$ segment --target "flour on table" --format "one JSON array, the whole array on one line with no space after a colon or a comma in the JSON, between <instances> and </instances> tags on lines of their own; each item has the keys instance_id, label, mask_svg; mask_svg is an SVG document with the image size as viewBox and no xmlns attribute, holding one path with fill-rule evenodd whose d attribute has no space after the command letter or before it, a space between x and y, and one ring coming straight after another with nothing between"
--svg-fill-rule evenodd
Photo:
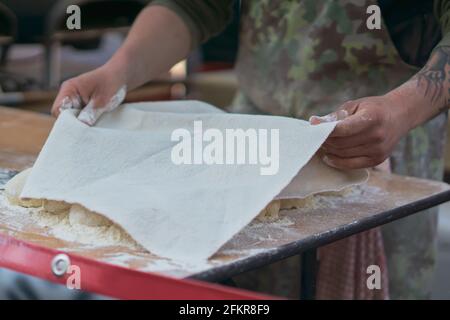
<instances>
[{"instance_id":1,"label":"flour on table","mask_svg":"<svg viewBox=\"0 0 450 320\"><path fill-rule=\"evenodd\" d=\"M77 204L72 205L61 201L56 201L44 199L27 199L19 198L31 169L31 168L23 171L10 180L5 187L5 195L10 205L25 208L29 208L29 213L39 226L49 228L50 233L56 237L66 241L77 242L87 245L98 246L124 246L139 250L140 246L121 228L110 220Z\"/></svg>"}]
</instances>

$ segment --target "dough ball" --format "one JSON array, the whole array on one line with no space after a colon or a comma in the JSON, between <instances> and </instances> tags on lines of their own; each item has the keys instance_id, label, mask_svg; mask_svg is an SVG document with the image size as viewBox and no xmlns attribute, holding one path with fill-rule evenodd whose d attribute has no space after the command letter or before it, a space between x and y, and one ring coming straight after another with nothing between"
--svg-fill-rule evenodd
<instances>
[{"instance_id":1,"label":"dough ball","mask_svg":"<svg viewBox=\"0 0 450 320\"><path fill-rule=\"evenodd\" d=\"M27 208L38 208L42 206L42 200L40 199L23 199L19 198L16 204L16 205ZM14 204L13 202L12 204Z\"/></svg>"},{"instance_id":2,"label":"dough ball","mask_svg":"<svg viewBox=\"0 0 450 320\"><path fill-rule=\"evenodd\" d=\"M265 221L274 221L278 219L279 217L280 204L280 200L274 200L267 205L265 209L264 208L258 216L257 215L257 220L264 222Z\"/></svg>"},{"instance_id":3,"label":"dough ball","mask_svg":"<svg viewBox=\"0 0 450 320\"><path fill-rule=\"evenodd\" d=\"M71 207L71 205L67 203L62 201L44 200L43 205L43 209L48 212L50 213L57 214L63 213L69 211Z\"/></svg>"},{"instance_id":4,"label":"dough ball","mask_svg":"<svg viewBox=\"0 0 450 320\"><path fill-rule=\"evenodd\" d=\"M42 206L42 199L23 199L19 197L25 185L29 175L31 173L32 167L21 172L15 176L6 184L5 189L5 193L6 197L11 204L29 208L36 208Z\"/></svg>"},{"instance_id":5,"label":"dough ball","mask_svg":"<svg viewBox=\"0 0 450 320\"><path fill-rule=\"evenodd\" d=\"M94 212L88 210L82 206L75 204L71 206L69 214L69 221L72 226L77 225L83 225L92 227L109 226L113 223L110 220L101 215Z\"/></svg>"},{"instance_id":6,"label":"dough ball","mask_svg":"<svg viewBox=\"0 0 450 320\"><path fill-rule=\"evenodd\" d=\"M279 216L280 210L285 210L302 208L311 209L315 209L320 207L319 202L315 196L310 196L303 199L286 199L274 200L267 205L265 209L262 210L256 219L262 222L272 222L278 220Z\"/></svg>"}]
</instances>

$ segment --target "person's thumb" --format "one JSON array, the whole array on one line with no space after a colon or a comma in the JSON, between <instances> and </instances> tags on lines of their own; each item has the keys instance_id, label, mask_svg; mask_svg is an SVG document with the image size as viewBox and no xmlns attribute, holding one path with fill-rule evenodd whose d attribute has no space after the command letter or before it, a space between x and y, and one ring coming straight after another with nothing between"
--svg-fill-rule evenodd
<instances>
[{"instance_id":1,"label":"person's thumb","mask_svg":"<svg viewBox=\"0 0 450 320\"><path fill-rule=\"evenodd\" d=\"M310 117L309 122L313 125L315 125L326 122L332 122L342 120L355 113L357 109L358 105L358 101L350 101L346 102L342 105L335 111L327 115L323 116L314 116Z\"/></svg>"}]
</instances>

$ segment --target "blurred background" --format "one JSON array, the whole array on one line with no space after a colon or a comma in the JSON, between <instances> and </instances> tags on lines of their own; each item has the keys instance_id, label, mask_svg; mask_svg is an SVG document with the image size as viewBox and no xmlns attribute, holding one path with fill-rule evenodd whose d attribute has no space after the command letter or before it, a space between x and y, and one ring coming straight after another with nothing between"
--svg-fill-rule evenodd
<instances>
[{"instance_id":1,"label":"blurred background","mask_svg":"<svg viewBox=\"0 0 450 320\"><path fill-rule=\"evenodd\" d=\"M102 65L111 57L121 44L136 16L151 0L0 0L0 105L48 113L59 86L63 81ZM168 73L128 94L127 102L142 101L180 99L196 99L205 101L219 107L225 107L231 103L237 88L237 82L233 72L233 67L238 48L239 6L236 0L235 17L224 32L209 41L196 51L185 61L179 63ZM444 285L449 281L442 281L450 277L450 204L442 205L439 225L440 251L433 298L450 298L450 289ZM67 7L73 4L79 5L82 13L82 29L78 31L68 31L66 27ZM446 181L450 182L450 148L447 148Z\"/></svg>"},{"instance_id":2,"label":"blurred background","mask_svg":"<svg viewBox=\"0 0 450 320\"><path fill-rule=\"evenodd\" d=\"M0 105L14 106L47 113L52 101L56 95L58 87L64 80L93 69L103 64L111 57L121 44L138 13L152 0L0 0ZM192 54L188 60L179 63L169 73L129 94L127 101L158 100L188 98L202 99L218 106L225 106L229 104L236 90L236 82L232 71L238 44L239 6L237 1L234 20L222 34L212 39ZM66 21L68 16L66 12L67 6L77 4L82 12L82 30L67 30Z\"/></svg>"}]
</instances>

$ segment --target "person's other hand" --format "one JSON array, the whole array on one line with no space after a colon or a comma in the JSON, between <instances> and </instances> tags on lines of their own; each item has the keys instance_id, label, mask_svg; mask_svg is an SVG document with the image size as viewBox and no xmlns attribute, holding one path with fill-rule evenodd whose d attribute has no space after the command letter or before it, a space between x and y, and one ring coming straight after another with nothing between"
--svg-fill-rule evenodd
<instances>
[{"instance_id":1,"label":"person's other hand","mask_svg":"<svg viewBox=\"0 0 450 320\"><path fill-rule=\"evenodd\" d=\"M387 159L401 137L409 131L408 117L405 113L401 100L392 97L382 96L374 96L347 102L340 107L337 111L323 117L312 116L310 120L311 124L318 124L324 122L341 120L326 141L322 147L323 161L329 165L341 169L353 169L374 167Z\"/></svg>"},{"instance_id":2,"label":"person's other hand","mask_svg":"<svg viewBox=\"0 0 450 320\"><path fill-rule=\"evenodd\" d=\"M57 96L53 104L51 112L55 117L59 116L62 109L83 109L78 116L78 119L89 125L93 125L101 114L107 111L110 111L118 106L124 100L126 92L125 82L119 73L115 73L106 67L102 67L68 80L63 83Z\"/></svg>"}]
</instances>

